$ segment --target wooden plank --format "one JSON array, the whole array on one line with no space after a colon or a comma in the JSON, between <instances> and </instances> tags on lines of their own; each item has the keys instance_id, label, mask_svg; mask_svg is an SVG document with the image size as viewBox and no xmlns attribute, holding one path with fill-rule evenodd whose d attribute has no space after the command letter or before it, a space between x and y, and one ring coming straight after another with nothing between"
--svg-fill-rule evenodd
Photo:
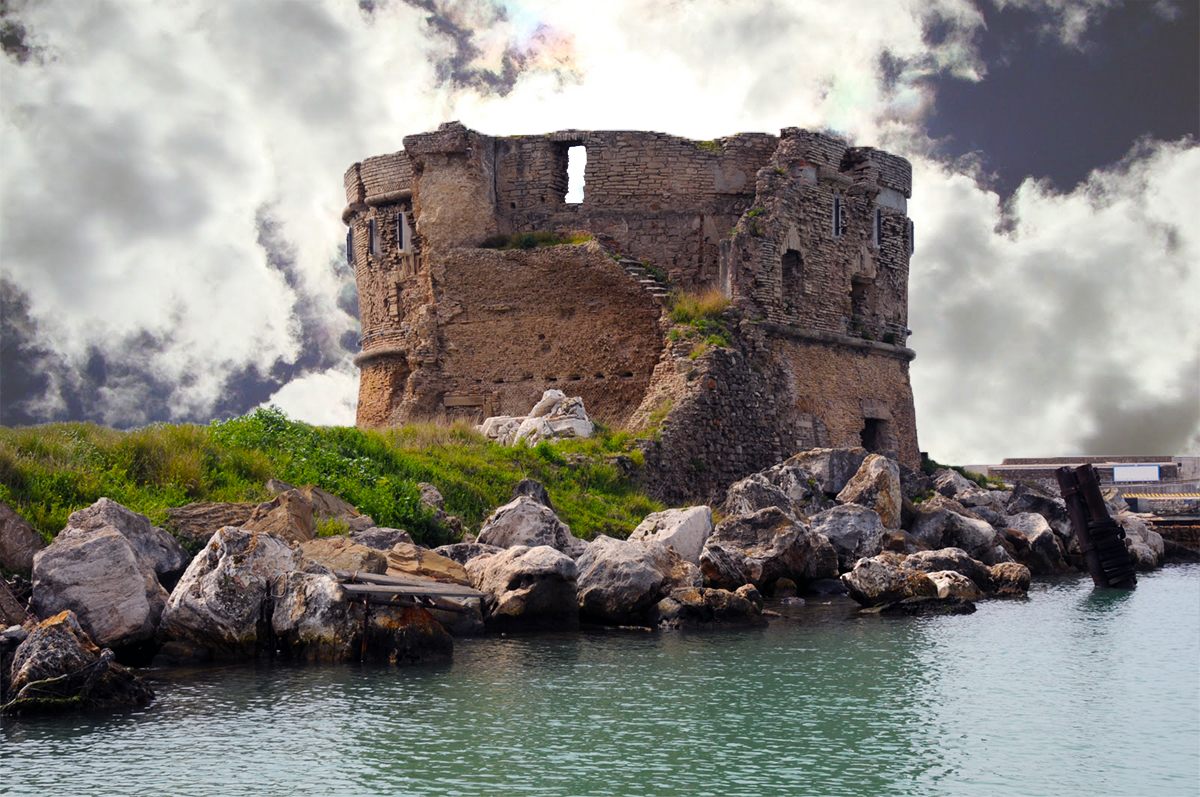
<instances>
[{"instance_id":1,"label":"wooden plank","mask_svg":"<svg viewBox=\"0 0 1200 797\"><path fill-rule=\"evenodd\" d=\"M334 569L334 575L343 582L355 583L393 585L400 586L445 586L451 588L468 590L473 593L478 592L465 585L450 583L409 575L399 576L395 575L367 573Z\"/></svg>"},{"instance_id":2,"label":"wooden plank","mask_svg":"<svg viewBox=\"0 0 1200 797\"><path fill-rule=\"evenodd\" d=\"M415 595L466 598L483 598L483 593L469 588L452 585L440 585L432 587L365 584L343 584L342 588L348 595L388 595L411 596Z\"/></svg>"},{"instance_id":3,"label":"wooden plank","mask_svg":"<svg viewBox=\"0 0 1200 797\"><path fill-rule=\"evenodd\" d=\"M480 407L484 405L486 400L484 396L473 396L459 395L459 396L445 395L443 401L444 407Z\"/></svg>"}]
</instances>

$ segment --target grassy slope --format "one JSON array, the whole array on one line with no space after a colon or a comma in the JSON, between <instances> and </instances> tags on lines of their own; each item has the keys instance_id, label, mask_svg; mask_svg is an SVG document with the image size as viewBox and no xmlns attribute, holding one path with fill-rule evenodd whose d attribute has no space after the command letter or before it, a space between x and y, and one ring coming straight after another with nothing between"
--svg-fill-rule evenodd
<instances>
[{"instance_id":1,"label":"grassy slope","mask_svg":"<svg viewBox=\"0 0 1200 797\"><path fill-rule=\"evenodd\" d=\"M346 499L382 526L404 528L426 544L446 543L418 503L417 481L432 482L444 495L448 509L475 530L492 509L508 501L514 484L525 477L545 483L560 515L578 537L589 538L599 532L624 538L646 514L664 508L627 480L610 460L632 443L628 434L602 432L592 439L509 449L487 441L468 427L411 426L380 433L349 427L315 427L288 419L274 407L210 426L158 424L126 432L80 423L64 423L22 428L0 428L0 497L49 540L65 526L68 515L105 495L164 524L167 508L199 501L260 501L270 498L262 484L272 476L296 485L315 484Z\"/></svg>"}]
</instances>

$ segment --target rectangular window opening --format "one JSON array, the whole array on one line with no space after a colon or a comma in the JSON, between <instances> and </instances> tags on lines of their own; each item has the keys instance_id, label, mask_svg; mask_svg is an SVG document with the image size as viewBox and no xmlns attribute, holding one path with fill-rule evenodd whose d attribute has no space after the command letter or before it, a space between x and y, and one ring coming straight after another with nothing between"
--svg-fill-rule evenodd
<instances>
[{"instance_id":1,"label":"rectangular window opening","mask_svg":"<svg viewBox=\"0 0 1200 797\"><path fill-rule=\"evenodd\" d=\"M370 254L377 257L381 255L380 238L375 217L369 220L369 242Z\"/></svg>"},{"instance_id":2,"label":"rectangular window opening","mask_svg":"<svg viewBox=\"0 0 1200 797\"><path fill-rule=\"evenodd\" d=\"M399 252L406 253L411 251L411 231L407 219L407 213L401 209L397 219L397 239Z\"/></svg>"},{"instance_id":3,"label":"rectangular window opening","mask_svg":"<svg viewBox=\"0 0 1200 797\"><path fill-rule=\"evenodd\" d=\"M840 196L833 196L832 227L832 237L839 238L843 235L843 216L842 201Z\"/></svg>"},{"instance_id":4,"label":"rectangular window opening","mask_svg":"<svg viewBox=\"0 0 1200 797\"><path fill-rule=\"evenodd\" d=\"M874 248L878 249L881 248L882 238L882 209L876 208L874 212L872 237Z\"/></svg>"},{"instance_id":5,"label":"rectangular window opening","mask_svg":"<svg viewBox=\"0 0 1200 797\"><path fill-rule=\"evenodd\" d=\"M908 220L908 245L909 243L908 250L910 256L915 252L915 230L913 220Z\"/></svg>"},{"instance_id":6,"label":"rectangular window opening","mask_svg":"<svg viewBox=\"0 0 1200 797\"><path fill-rule=\"evenodd\" d=\"M355 262L354 251L353 227L350 227L347 232L346 239L346 252L347 264L353 268Z\"/></svg>"},{"instance_id":7,"label":"rectangular window opening","mask_svg":"<svg viewBox=\"0 0 1200 797\"><path fill-rule=\"evenodd\" d=\"M568 186L564 201L568 204L578 204L584 202L584 177L587 158L585 146L580 145L569 147L567 168Z\"/></svg>"}]
</instances>

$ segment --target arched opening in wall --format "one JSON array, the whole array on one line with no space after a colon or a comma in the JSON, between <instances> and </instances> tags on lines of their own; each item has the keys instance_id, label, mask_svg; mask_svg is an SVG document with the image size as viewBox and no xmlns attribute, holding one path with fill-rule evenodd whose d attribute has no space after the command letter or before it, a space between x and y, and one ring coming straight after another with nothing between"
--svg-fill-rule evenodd
<instances>
[{"instance_id":1,"label":"arched opening in wall","mask_svg":"<svg viewBox=\"0 0 1200 797\"><path fill-rule=\"evenodd\" d=\"M865 418L864 427L861 433L861 443L863 448L870 452L881 452L886 450L888 446L888 421L874 418Z\"/></svg>"},{"instance_id":2,"label":"arched opening in wall","mask_svg":"<svg viewBox=\"0 0 1200 797\"><path fill-rule=\"evenodd\" d=\"M781 280L782 300L786 308L793 309L800 304L804 290L803 279L803 259L801 253L794 249L787 249L781 259Z\"/></svg>"},{"instance_id":3,"label":"arched opening in wall","mask_svg":"<svg viewBox=\"0 0 1200 797\"><path fill-rule=\"evenodd\" d=\"M584 201L584 178L587 159L586 148L581 145L568 147L567 156L567 191L563 201L568 204L578 204Z\"/></svg>"},{"instance_id":4,"label":"arched opening in wall","mask_svg":"<svg viewBox=\"0 0 1200 797\"><path fill-rule=\"evenodd\" d=\"M851 282L851 314L856 317L861 318L866 318L871 313L871 284L868 280L853 278Z\"/></svg>"}]
</instances>

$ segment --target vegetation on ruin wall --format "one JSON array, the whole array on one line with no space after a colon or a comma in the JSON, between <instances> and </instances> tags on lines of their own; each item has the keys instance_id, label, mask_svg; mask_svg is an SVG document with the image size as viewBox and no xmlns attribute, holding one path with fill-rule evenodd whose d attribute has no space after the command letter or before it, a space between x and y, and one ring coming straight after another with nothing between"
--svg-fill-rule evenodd
<instances>
[{"instance_id":1,"label":"vegetation on ruin wall","mask_svg":"<svg viewBox=\"0 0 1200 797\"><path fill-rule=\"evenodd\" d=\"M727 347L731 345L729 333L724 320L724 311L730 306L730 300L714 287L699 293L680 293L673 297L669 317L676 326L670 333L671 340L691 340L695 343L691 356L696 357L713 347Z\"/></svg>"},{"instance_id":2,"label":"vegetation on ruin wall","mask_svg":"<svg viewBox=\"0 0 1200 797\"><path fill-rule=\"evenodd\" d=\"M446 427L429 424L378 432L349 427L316 427L289 419L273 407L207 426L159 424L124 432L85 423L64 423L22 428L0 428L0 497L49 540L65 526L69 514L105 496L149 516L158 525L166 525L168 508L201 501L235 502L269 500L264 483L274 477L298 486L314 484L346 499L382 526L407 529L417 540L433 545L449 542L420 505L416 482L431 482L443 493L449 513L457 515L474 531L492 510L510 499L512 488L522 477L545 483L560 516L578 537L590 538L597 533L625 537L647 513L664 509L625 477L612 459L633 445L630 434L603 431L592 439L524 447L503 447L487 440L464 424Z\"/></svg>"}]
</instances>

